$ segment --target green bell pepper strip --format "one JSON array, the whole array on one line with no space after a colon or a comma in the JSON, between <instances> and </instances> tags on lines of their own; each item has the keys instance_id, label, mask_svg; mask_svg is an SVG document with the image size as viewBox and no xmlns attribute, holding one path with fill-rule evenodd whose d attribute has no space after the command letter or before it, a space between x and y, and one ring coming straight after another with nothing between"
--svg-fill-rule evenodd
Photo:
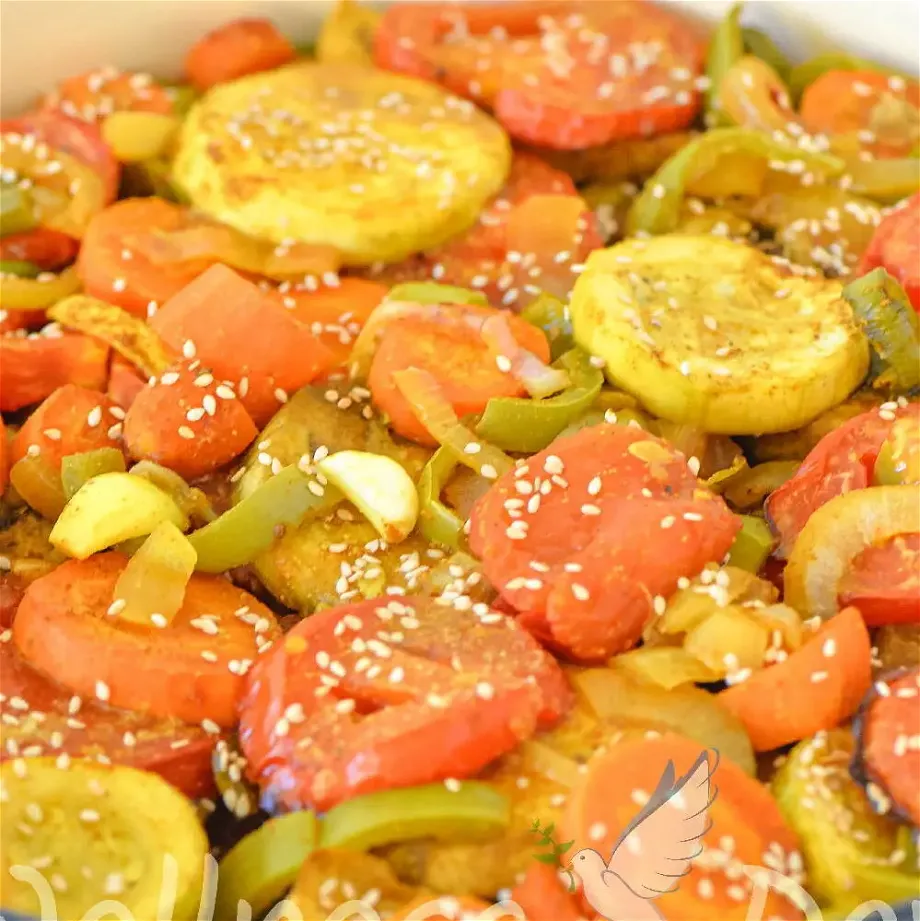
<instances>
[{"instance_id":1,"label":"green bell pepper strip","mask_svg":"<svg viewBox=\"0 0 920 921\"><path fill-rule=\"evenodd\" d=\"M100 474L110 472L126 472L124 454L116 448L105 447L94 450L67 455L62 459L61 474L62 486L68 502L88 480Z\"/></svg>"},{"instance_id":2,"label":"green bell pepper strip","mask_svg":"<svg viewBox=\"0 0 920 921\"><path fill-rule=\"evenodd\" d=\"M245 778L246 760L239 748L238 739L234 733L228 736L220 738L216 743L212 752L211 765L216 788L225 806L236 818L244 818L257 811L259 803L259 790Z\"/></svg>"},{"instance_id":3,"label":"green bell pepper strip","mask_svg":"<svg viewBox=\"0 0 920 921\"><path fill-rule=\"evenodd\" d=\"M28 192L16 185L3 184L0 188L0 237L32 230L39 226L34 210L31 197Z\"/></svg>"},{"instance_id":4,"label":"green bell pepper strip","mask_svg":"<svg viewBox=\"0 0 920 921\"><path fill-rule=\"evenodd\" d=\"M254 492L213 521L188 536L198 555L196 570L211 573L220 573L250 563L271 546L285 528L298 526L306 517L329 510L343 499L342 492L331 486L321 487L316 480L292 465L283 469L258 487Z\"/></svg>"},{"instance_id":5,"label":"green bell pepper strip","mask_svg":"<svg viewBox=\"0 0 920 921\"><path fill-rule=\"evenodd\" d=\"M721 83L726 73L744 54L745 50L742 32L739 21L742 7L742 3L735 3L721 20L712 35L706 57L706 75L709 79L710 85L706 95L707 124L714 126L732 123L724 113L720 112L718 102Z\"/></svg>"},{"instance_id":6,"label":"green bell pepper strip","mask_svg":"<svg viewBox=\"0 0 920 921\"><path fill-rule=\"evenodd\" d=\"M852 162L847 168L848 191L861 195L884 204L893 204L917 192L920 187L920 160L915 156L909 158L862 160Z\"/></svg>"},{"instance_id":7,"label":"green bell pepper strip","mask_svg":"<svg viewBox=\"0 0 920 921\"><path fill-rule=\"evenodd\" d=\"M38 277L34 278L5 273L0 276L0 307L6 310L44 310L52 306L60 300L76 292L81 285L75 268L70 266L58 274L40 272Z\"/></svg>"},{"instance_id":8,"label":"green bell pepper strip","mask_svg":"<svg viewBox=\"0 0 920 921\"><path fill-rule=\"evenodd\" d=\"M168 494L189 519L207 524L215 520L217 515L206 495L199 488L189 486L183 478L170 469L149 460L141 460L133 466L129 472L134 475L144 478Z\"/></svg>"},{"instance_id":9,"label":"green bell pepper strip","mask_svg":"<svg viewBox=\"0 0 920 921\"><path fill-rule=\"evenodd\" d=\"M183 118L199 98L201 94L190 84L182 83L166 84L163 86L172 103L173 109L173 114Z\"/></svg>"},{"instance_id":10,"label":"green bell pepper strip","mask_svg":"<svg viewBox=\"0 0 920 921\"><path fill-rule=\"evenodd\" d=\"M896 421L878 454L873 471L873 485L907 485L920 483L920 432L911 418L903 418Z\"/></svg>"},{"instance_id":11,"label":"green bell pepper strip","mask_svg":"<svg viewBox=\"0 0 920 921\"><path fill-rule=\"evenodd\" d=\"M602 372L591 364L587 354L576 348L565 353L553 366L565 370L570 378L571 386L560 394L541 400L507 397L490 398L475 431L479 437L501 449L521 453L536 453L551 443L563 430L591 407L600 392L604 380Z\"/></svg>"},{"instance_id":12,"label":"green bell pepper strip","mask_svg":"<svg viewBox=\"0 0 920 921\"><path fill-rule=\"evenodd\" d=\"M33 509L45 518L53 522L57 520L67 503L60 476L41 456L26 455L16 462L10 470L9 477L11 484L22 499Z\"/></svg>"},{"instance_id":13,"label":"green bell pepper strip","mask_svg":"<svg viewBox=\"0 0 920 921\"><path fill-rule=\"evenodd\" d=\"M422 535L431 542L443 545L456 550L463 544L463 532L464 522L458 514L450 509L441 501L440 497L444 487L459 463L443 446L435 452L424 467L418 485L419 507L418 527Z\"/></svg>"},{"instance_id":14,"label":"green bell pepper strip","mask_svg":"<svg viewBox=\"0 0 920 921\"><path fill-rule=\"evenodd\" d=\"M776 545L776 540L769 527L763 519L749 515L741 515L742 525L729 551L728 565L754 573L758 573Z\"/></svg>"},{"instance_id":15,"label":"green bell pepper strip","mask_svg":"<svg viewBox=\"0 0 920 921\"><path fill-rule=\"evenodd\" d=\"M808 86L828 71L869 71L910 78L907 74L881 65L875 62L842 52L827 52L792 67L789 72L787 81L793 101L797 103Z\"/></svg>"},{"instance_id":16,"label":"green bell pepper strip","mask_svg":"<svg viewBox=\"0 0 920 921\"><path fill-rule=\"evenodd\" d=\"M920 321L902 287L883 268L879 267L846 285L841 293L849 304L869 341L873 354L870 377L873 388L891 390L897 393L907 393L920 384Z\"/></svg>"},{"instance_id":17,"label":"green bell pepper strip","mask_svg":"<svg viewBox=\"0 0 920 921\"><path fill-rule=\"evenodd\" d=\"M30 262L22 260L0 260L0 274L5 274L14 275L22 278L35 279L42 271L41 267Z\"/></svg>"},{"instance_id":18,"label":"green bell pepper strip","mask_svg":"<svg viewBox=\"0 0 920 921\"><path fill-rule=\"evenodd\" d=\"M759 29L745 27L741 29L742 38L746 52L759 58L771 66L784 82L788 82L791 66L789 60L768 35Z\"/></svg>"},{"instance_id":19,"label":"green bell pepper strip","mask_svg":"<svg viewBox=\"0 0 920 921\"><path fill-rule=\"evenodd\" d=\"M317 845L318 825L315 815L309 811L297 811L270 819L242 839L220 860L214 918L232 918L243 917L238 912L238 903L242 900L249 904L252 913L245 917L262 917L296 880L302 864Z\"/></svg>"},{"instance_id":20,"label":"green bell pepper strip","mask_svg":"<svg viewBox=\"0 0 920 921\"><path fill-rule=\"evenodd\" d=\"M688 182L715 169L720 159L727 154L741 153L771 161L802 162L806 170L819 172L831 178L843 173L845 163L835 156L807 151L793 144L781 142L762 132L740 127L716 128L696 137L669 159L646 183L630 209L627 221L629 236L641 232L655 235L671 232L678 227ZM731 189L725 189L725 195L731 194Z\"/></svg>"},{"instance_id":21,"label":"green bell pepper strip","mask_svg":"<svg viewBox=\"0 0 920 921\"><path fill-rule=\"evenodd\" d=\"M510 805L506 797L486 783L465 780L454 792L441 783L376 792L349 800L331 809L322 820L320 842L321 848L342 848L365 850L400 841L427 838L451 840L457 837L472 838L493 836L506 829L510 822Z\"/></svg>"},{"instance_id":22,"label":"green bell pepper strip","mask_svg":"<svg viewBox=\"0 0 920 921\"><path fill-rule=\"evenodd\" d=\"M514 461L495 446L481 441L477 435L459 421L451 405L443 396L436 379L429 372L416 368L408 368L393 373L393 380L397 387L410 403L419 421L438 443L450 453L456 461L468 467L487 479L494 480L514 467Z\"/></svg>"},{"instance_id":23,"label":"green bell pepper strip","mask_svg":"<svg viewBox=\"0 0 920 921\"><path fill-rule=\"evenodd\" d=\"M447 285L433 282L409 282L398 284L392 287L386 296L385 300L421 303L446 304L451 303L478 306L488 306L488 300L482 292L451 285Z\"/></svg>"},{"instance_id":24,"label":"green bell pepper strip","mask_svg":"<svg viewBox=\"0 0 920 921\"><path fill-rule=\"evenodd\" d=\"M521 312L521 318L544 331L550 346L551 356L554 361L573 348L574 341L571 318L567 305L561 300L543 292Z\"/></svg>"}]
</instances>

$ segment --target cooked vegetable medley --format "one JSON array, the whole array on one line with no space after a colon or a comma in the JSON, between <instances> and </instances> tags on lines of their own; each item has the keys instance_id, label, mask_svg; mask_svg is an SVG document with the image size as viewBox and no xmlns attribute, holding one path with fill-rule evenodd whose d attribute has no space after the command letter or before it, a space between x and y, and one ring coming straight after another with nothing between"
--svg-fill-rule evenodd
<instances>
[{"instance_id":1,"label":"cooked vegetable medley","mask_svg":"<svg viewBox=\"0 0 920 921\"><path fill-rule=\"evenodd\" d=\"M673 886L629 890L671 921L734 921L807 917L791 889L764 891L744 868L771 870L839 921L861 904L920 900L920 83L912 76L839 52L796 63L737 6L709 31L677 7L622 0L534 0L375 5L339 0L308 50L263 18L228 22L188 48L180 83L107 67L64 79L26 112L0 121L0 909L38 920L53 897L58 918L102 917L195 919L212 898L215 919L319 919L358 899L384 919L512 917L564 921L596 917L596 893L571 859L610 852L633 819L709 749L721 755L700 852Z\"/></svg>"}]
</instances>

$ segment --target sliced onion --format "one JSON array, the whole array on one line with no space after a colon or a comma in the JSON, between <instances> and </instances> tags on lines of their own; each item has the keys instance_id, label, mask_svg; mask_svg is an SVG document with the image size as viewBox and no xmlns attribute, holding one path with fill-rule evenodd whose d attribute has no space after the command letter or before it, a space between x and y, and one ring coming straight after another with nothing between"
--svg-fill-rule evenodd
<instances>
[{"instance_id":1,"label":"sliced onion","mask_svg":"<svg viewBox=\"0 0 920 921\"><path fill-rule=\"evenodd\" d=\"M416 416L428 432L461 463L488 479L493 480L512 469L514 462L509 456L494 446L484 442L473 432L460 422L451 404L444 396L436 379L427 371L415 367L394 372L393 379L397 387L410 403ZM472 453L469 448L476 445Z\"/></svg>"},{"instance_id":2,"label":"sliced onion","mask_svg":"<svg viewBox=\"0 0 920 921\"><path fill-rule=\"evenodd\" d=\"M490 350L497 359L503 357L510 361L510 373L527 391L529 395L535 399L541 399L564 390L570 383L569 375L562 368L554 368L547 365L534 354L521 346L515 338L507 314L500 313L488 317L481 325L480 334Z\"/></svg>"}]
</instances>

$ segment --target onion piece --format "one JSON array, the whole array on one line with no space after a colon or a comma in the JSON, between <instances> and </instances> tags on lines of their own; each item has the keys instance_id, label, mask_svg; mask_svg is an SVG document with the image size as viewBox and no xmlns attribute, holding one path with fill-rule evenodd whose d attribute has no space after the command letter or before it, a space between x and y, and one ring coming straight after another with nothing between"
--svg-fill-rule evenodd
<instances>
[{"instance_id":1,"label":"onion piece","mask_svg":"<svg viewBox=\"0 0 920 921\"><path fill-rule=\"evenodd\" d=\"M835 497L815 511L808 520L795 542L784 573L785 602L805 617L817 616L825 621L839 611L838 598L840 582L856 557L869 546L878 545L899 535L920 533L920 506L915 485L871 487L852 491Z\"/></svg>"},{"instance_id":2,"label":"onion piece","mask_svg":"<svg viewBox=\"0 0 920 921\"><path fill-rule=\"evenodd\" d=\"M163 521L155 528L128 562L115 584L113 603L119 608L118 618L142 626L165 627L172 621L182 606L187 586L196 565L197 553L185 535L171 522Z\"/></svg>"},{"instance_id":3,"label":"onion piece","mask_svg":"<svg viewBox=\"0 0 920 921\"><path fill-rule=\"evenodd\" d=\"M554 368L547 365L531 352L521 346L515 338L507 314L494 314L481 323L480 334L497 361L501 356L511 362L510 373L527 391L532 398L541 399L566 389L570 384L570 377L562 368Z\"/></svg>"},{"instance_id":4,"label":"onion piece","mask_svg":"<svg viewBox=\"0 0 920 921\"><path fill-rule=\"evenodd\" d=\"M397 387L410 403L418 419L429 433L462 464L489 480L494 480L514 467L514 462L508 455L491 445L483 442L469 429L460 422L450 403L444 396L436 379L427 371L415 367L394 372L393 379Z\"/></svg>"}]
</instances>

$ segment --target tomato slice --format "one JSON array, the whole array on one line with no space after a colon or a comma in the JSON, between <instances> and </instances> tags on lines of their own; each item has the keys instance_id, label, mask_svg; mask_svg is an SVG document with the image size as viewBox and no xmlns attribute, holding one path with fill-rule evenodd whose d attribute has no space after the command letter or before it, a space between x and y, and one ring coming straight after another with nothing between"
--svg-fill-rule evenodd
<instances>
[{"instance_id":1,"label":"tomato slice","mask_svg":"<svg viewBox=\"0 0 920 921\"><path fill-rule=\"evenodd\" d=\"M0 120L0 134L13 133L34 136L37 143L45 143L51 148L69 154L90 166L102 177L107 201L113 201L117 195L120 171L119 164L96 126L52 110L33 112L19 117Z\"/></svg>"},{"instance_id":2,"label":"tomato slice","mask_svg":"<svg viewBox=\"0 0 920 921\"><path fill-rule=\"evenodd\" d=\"M889 812L893 806L915 826L920 824L920 785L916 782L920 771L920 751L915 743L920 717L920 667L915 666L902 673L893 675L875 684L875 692L865 706L860 718L861 741L861 762L855 766L886 793L894 803L885 802L880 798L872 797L873 804L882 812Z\"/></svg>"},{"instance_id":3,"label":"tomato slice","mask_svg":"<svg viewBox=\"0 0 920 921\"><path fill-rule=\"evenodd\" d=\"M172 114L173 104L165 88L158 84L149 74L122 72L110 67L106 67L65 78L44 101L45 108L54 111L59 111L70 117L92 123L99 121L115 111L133 111Z\"/></svg>"},{"instance_id":4,"label":"tomato slice","mask_svg":"<svg viewBox=\"0 0 920 921\"><path fill-rule=\"evenodd\" d=\"M0 260L8 261L26 261L38 266L45 271L55 271L73 262L79 249L79 242L63 233L45 228L39 228L34 230L3 236L0 240Z\"/></svg>"},{"instance_id":5,"label":"tomato slice","mask_svg":"<svg viewBox=\"0 0 920 921\"><path fill-rule=\"evenodd\" d=\"M157 773L191 798L212 795L214 786L211 759L214 738L198 727L170 719L161 719L108 707L93 700L73 695L28 665L12 642L0 642L0 762L16 756L39 757L105 759L105 763L122 764Z\"/></svg>"},{"instance_id":6,"label":"tomato slice","mask_svg":"<svg viewBox=\"0 0 920 921\"><path fill-rule=\"evenodd\" d=\"M920 314L920 192L885 217L877 228L860 264L859 275L864 274L880 266L897 279L903 287L916 311Z\"/></svg>"},{"instance_id":7,"label":"tomato slice","mask_svg":"<svg viewBox=\"0 0 920 921\"><path fill-rule=\"evenodd\" d=\"M561 439L498 481L473 508L469 544L482 561L486 576L538 636L578 660L601 660L635 646L653 613L654 597L673 594L679 578L696 575L707 562L722 560L741 524L720 498L706 491L688 468L685 457L665 442L635 428L603 424Z\"/></svg>"},{"instance_id":8,"label":"tomato slice","mask_svg":"<svg viewBox=\"0 0 920 921\"><path fill-rule=\"evenodd\" d=\"M858 608L869 627L897 624L920 624L920 534L897 536L883 545L870 547L857 557L850 572L840 581L839 594L840 608L852 605Z\"/></svg>"},{"instance_id":9,"label":"tomato slice","mask_svg":"<svg viewBox=\"0 0 920 921\"><path fill-rule=\"evenodd\" d=\"M359 794L473 774L565 711L571 694L558 664L511 620L479 603L463 609L438 604L434 599L375 600L319 612L302 621L254 666L240 711L240 741L253 777L262 786L266 799L290 809L312 807L321 811Z\"/></svg>"},{"instance_id":10,"label":"tomato slice","mask_svg":"<svg viewBox=\"0 0 920 921\"><path fill-rule=\"evenodd\" d=\"M684 128L693 121L700 103L694 80L702 69L705 42L692 23L660 7L631 0L539 2L507 4L395 4L386 11L375 36L375 60L379 66L442 83L447 88L493 110L496 117L515 139L551 148L578 149Z\"/></svg>"},{"instance_id":11,"label":"tomato slice","mask_svg":"<svg viewBox=\"0 0 920 921\"><path fill-rule=\"evenodd\" d=\"M814 511L836 496L855 489L865 488L871 484L877 458L896 418L916 417L920 425L920 404L915 403L892 410L871 411L852 418L824 437L806 457L796 474L771 494L766 500L765 510L773 528L781 540L776 555L786 558L803 527Z\"/></svg>"},{"instance_id":12,"label":"tomato slice","mask_svg":"<svg viewBox=\"0 0 920 921\"><path fill-rule=\"evenodd\" d=\"M550 166L534 154L515 153L505 187L483 212L470 230L436 250L384 268L379 273L385 280L398 281L428 279L482 291L492 305L522 309L543 290L567 299L587 254L603 245L594 214L582 200L570 176ZM535 208L529 199L540 198Z\"/></svg>"},{"instance_id":13,"label":"tomato slice","mask_svg":"<svg viewBox=\"0 0 920 921\"><path fill-rule=\"evenodd\" d=\"M916 81L872 71L853 71L831 70L821 75L807 87L802 97L799 114L804 125L810 132L831 135L855 134L863 150L877 158L894 158L910 156L920 137L920 85Z\"/></svg>"}]
</instances>

